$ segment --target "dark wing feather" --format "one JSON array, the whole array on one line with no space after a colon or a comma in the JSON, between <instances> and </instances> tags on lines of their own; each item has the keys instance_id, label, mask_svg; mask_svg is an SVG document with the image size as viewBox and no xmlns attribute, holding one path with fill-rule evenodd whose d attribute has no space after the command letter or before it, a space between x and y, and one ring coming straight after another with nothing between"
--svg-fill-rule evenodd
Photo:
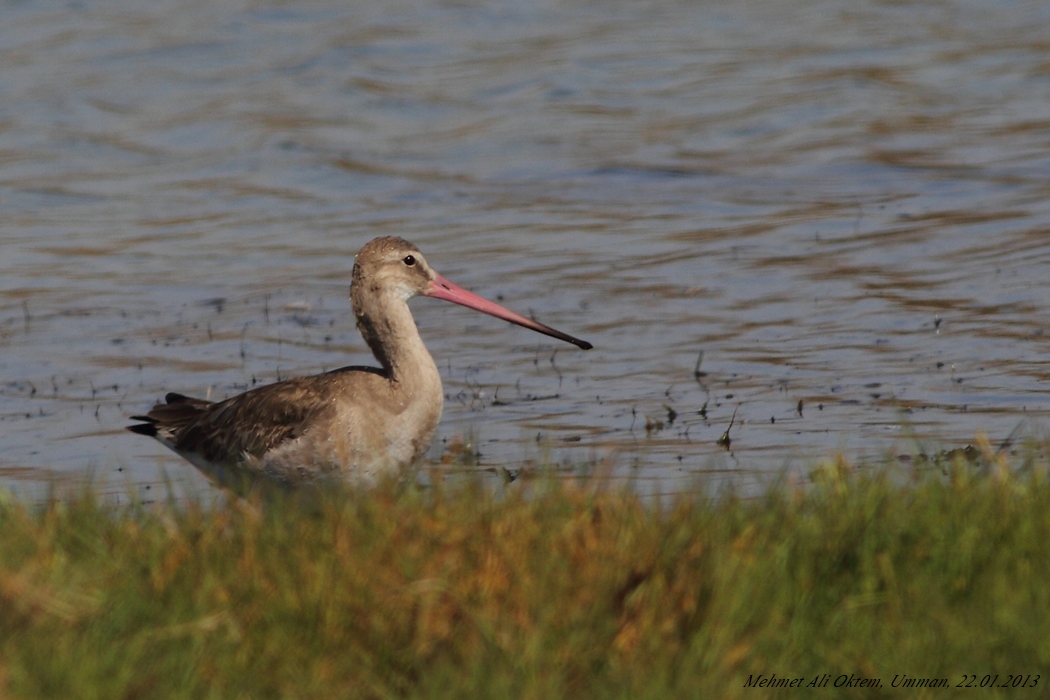
<instances>
[{"instance_id":1,"label":"dark wing feather","mask_svg":"<svg viewBox=\"0 0 1050 700\"><path fill-rule=\"evenodd\" d=\"M165 396L165 403L155 404L146 415L131 416L131 420L144 421L140 424L127 426L128 431L155 437L161 429L167 432L173 432L193 421L214 404L209 401L194 398L171 392Z\"/></svg>"},{"instance_id":2,"label":"dark wing feather","mask_svg":"<svg viewBox=\"0 0 1050 700\"><path fill-rule=\"evenodd\" d=\"M309 424L322 417L324 412L333 410L333 384L339 382L340 374L353 371L365 371L382 375L380 370L358 367L346 367L323 374L291 379L254 389L221 402L215 403L171 393L166 396L166 403L156 405L145 417L133 417L145 423L128 427L134 432L154 436L159 432L170 433L175 450L194 452L211 461L219 462L238 459L245 454L260 457L283 442L298 437Z\"/></svg>"},{"instance_id":3,"label":"dark wing feather","mask_svg":"<svg viewBox=\"0 0 1050 700\"><path fill-rule=\"evenodd\" d=\"M258 388L200 410L198 415L178 428L174 434L176 449L197 452L212 462L236 459L245 454L260 457L283 442L298 437L305 425L330 403L326 399L326 393L318 390L316 377L289 380Z\"/></svg>"}]
</instances>

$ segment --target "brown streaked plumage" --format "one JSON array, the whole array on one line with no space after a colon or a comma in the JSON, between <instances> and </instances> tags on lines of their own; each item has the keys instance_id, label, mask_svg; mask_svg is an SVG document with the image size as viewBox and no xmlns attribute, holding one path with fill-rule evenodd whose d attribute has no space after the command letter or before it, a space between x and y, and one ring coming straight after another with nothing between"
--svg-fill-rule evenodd
<instances>
[{"instance_id":1,"label":"brown streaked plumage","mask_svg":"<svg viewBox=\"0 0 1050 700\"><path fill-rule=\"evenodd\" d=\"M440 375L418 332L406 301L419 294L455 302L590 350L590 344L515 313L456 286L434 271L414 245L395 236L373 239L358 253L352 273L350 297L358 328L382 368L347 367L312 376L291 379L261 387L216 403L172 393L127 429L153 437L191 462L220 484L238 488L258 477L290 485L334 480L366 486L383 474L395 473L417 462L428 448L442 413L443 396Z\"/></svg>"}]
</instances>

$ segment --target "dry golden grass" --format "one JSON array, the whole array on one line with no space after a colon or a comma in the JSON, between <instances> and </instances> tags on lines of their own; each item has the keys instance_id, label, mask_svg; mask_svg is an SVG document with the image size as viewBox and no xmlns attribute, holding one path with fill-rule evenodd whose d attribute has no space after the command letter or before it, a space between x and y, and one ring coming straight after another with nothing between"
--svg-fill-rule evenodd
<instances>
[{"instance_id":1,"label":"dry golden grass","mask_svg":"<svg viewBox=\"0 0 1050 700\"><path fill-rule=\"evenodd\" d=\"M953 686L966 674L1040 674L1050 667L1050 489L1039 468L1016 472L958 465L950 475L907 479L890 471L851 477L843 464L829 464L806 490L778 486L756 500L684 496L659 505L633 494L541 480L498 496L474 486L420 492L389 486L368 494L331 493L309 498L277 497L255 504L107 507L89 495L36 507L5 500L0 512L0 695L20 697L297 697L631 697L786 697L799 691L744 688L757 673L809 680L825 673L882 679L883 689L862 697L890 697L893 676L946 677ZM1037 689L1006 691L1036 698L1050 682L1045 673ZM947 697L944 691L912 690L908 697ZM854 697L856 690L827 688L826 697Z\"/></svg>"}]
</instances>

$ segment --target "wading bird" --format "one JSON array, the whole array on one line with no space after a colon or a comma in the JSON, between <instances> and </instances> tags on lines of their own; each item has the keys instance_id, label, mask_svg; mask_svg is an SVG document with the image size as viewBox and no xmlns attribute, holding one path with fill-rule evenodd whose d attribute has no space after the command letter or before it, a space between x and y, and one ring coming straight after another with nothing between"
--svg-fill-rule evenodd
<instances>
[{"instance_id":1,"label":"wading bird","mask_svg":"<svg viewBox=\"0 0 1050 700\"><path fill-rule=\"evenodd\" d=\"M257 388L216 403L171 392L145 415L131 418L140 422L128 427L128 431L153 437L195 465L219 484L239 489L261 478L289 485L335 481L366 487L385 474L397 473L418 462L430 444L442 413L443 391L438 369L423 343L407 303L410 298L421 295L457 303L589 350L592 345L511 311L451 283L431 268L416 246L398 237L385 237L373 239L359 251L353 269L349 296L359 330L381 367L349 366L317 375L290 379Z\"/></svg>"}]
</instances>

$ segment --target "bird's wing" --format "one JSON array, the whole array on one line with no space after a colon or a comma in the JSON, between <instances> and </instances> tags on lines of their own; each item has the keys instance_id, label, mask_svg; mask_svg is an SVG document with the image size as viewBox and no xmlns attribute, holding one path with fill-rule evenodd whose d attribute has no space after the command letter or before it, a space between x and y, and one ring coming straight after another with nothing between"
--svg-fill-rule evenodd
<instances>
[{"instance_id":1,"label":"bird's wing","mask_svg":"<svg viewBox=\"0 0 1050 700\"><path fill-rule=\"evenodd\" d=\"M325 412L334 410L334 385L344 379L347 372L362 371L382 373L370 368L348 367L323 374L291 379L256 388L223 401L213 403L176 394L167 394L165 404L158 404L146 416L137 418L148 422L144 425L131 427L134 431L148 434L165 433L171 437L171 446L178 451L195 453L212 462L236 461L247 455L259 457L286 441L296 439L313 422L323 418Z\"/></svg>"}]
</instances>

